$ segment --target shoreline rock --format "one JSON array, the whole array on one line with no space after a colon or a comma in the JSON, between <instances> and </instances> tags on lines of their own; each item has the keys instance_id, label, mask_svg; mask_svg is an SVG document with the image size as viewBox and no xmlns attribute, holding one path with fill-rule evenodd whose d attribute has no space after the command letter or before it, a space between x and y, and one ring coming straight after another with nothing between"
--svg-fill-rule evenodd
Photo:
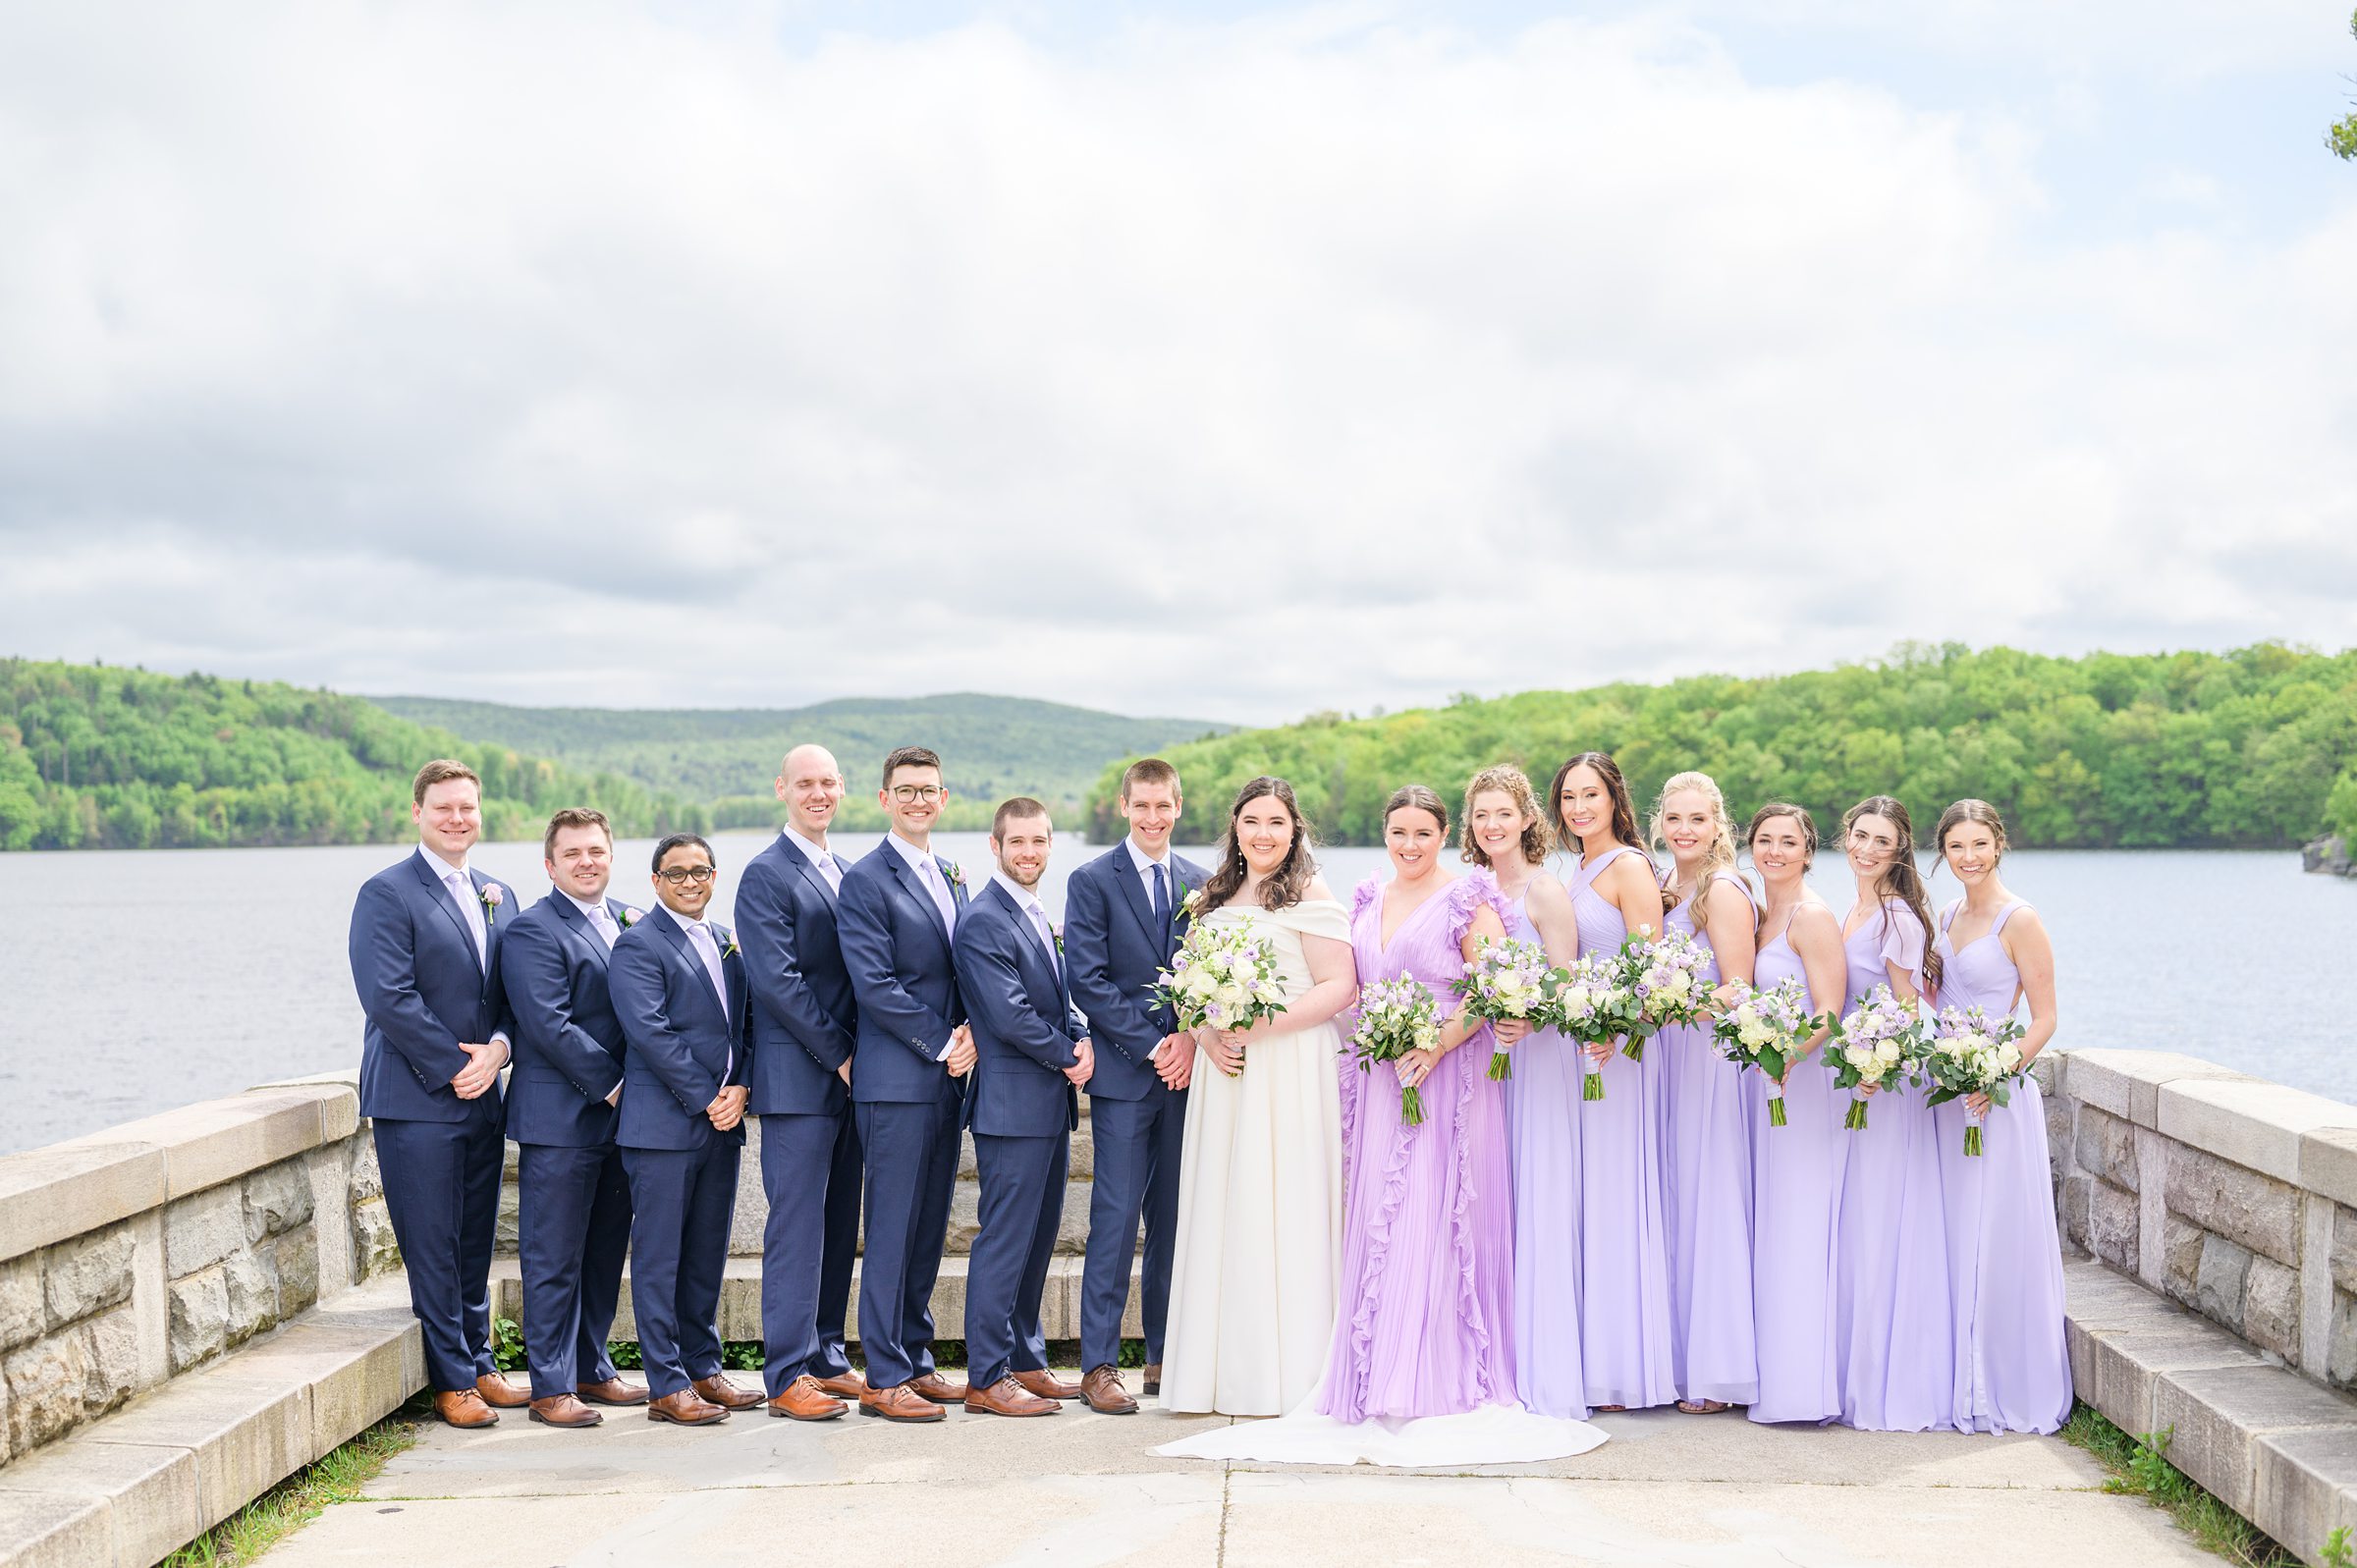
<instances>
[{"instance_id":1,"label":"shoreline rock","mask_svg":"<svg viewBox=\"0 0 2357 1568\"><path fill-rule=\"evenodd\" d=\"M2321 838L2304 845L2301 852L2303 872L2336 875L2344 877L2357 876L2357 863L2352 862L2348 844L2341 836L2332 835Z\"/></svg>"}]
</instances>

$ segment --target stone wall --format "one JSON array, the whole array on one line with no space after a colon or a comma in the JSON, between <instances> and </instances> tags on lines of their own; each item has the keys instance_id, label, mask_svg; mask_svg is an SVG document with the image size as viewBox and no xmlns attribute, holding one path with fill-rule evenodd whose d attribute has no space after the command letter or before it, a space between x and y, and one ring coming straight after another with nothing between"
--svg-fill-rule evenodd
<instances>
[{"instance_id":1,"label":"stone wall","mask_svg":"<svg viewBox=\"0 0 2357 1568\"><path fill-rule=\"evenodd\" d=\"M0 1466L23 1456L182 1373L199 1367L362 1278L397 1265L350 1076L260 1088L0 1160Z\"/></svg>"},{"instance_id":2,"label":"stone wall","mask_svg":"<svg viewBox=\"0 0 2357 1568\"><path fill-rule=\"evenodd\" d=\"M2048 1120L2064 1240L2226 1328L2274 1360L2339 1389L2357 1389L2357 1108L2251 1078L2185 1055L2118 1050L2084 1050L2056 1055L2039 1074L2049 1084Z\"/></svg>"}]
</instances>

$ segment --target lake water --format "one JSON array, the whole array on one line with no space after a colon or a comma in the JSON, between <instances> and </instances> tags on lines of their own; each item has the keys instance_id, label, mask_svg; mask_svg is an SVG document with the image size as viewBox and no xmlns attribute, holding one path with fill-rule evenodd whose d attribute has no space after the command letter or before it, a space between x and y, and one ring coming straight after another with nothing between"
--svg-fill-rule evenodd
<instances>
[{"instance_id":1,"label":"lake water","mask_svg":"<svg viewBox=\"0 0 2357 1568\"><path fill-rule=\"evenodd\" d=\"M261 849L24 853L0 855L0 1153L31 1147L266 1081L356 1064L361 1023L346 961L346 934L356 885L407 851L380 845ZM2357 1001L2357 881L2301 874L2295 852L2021 851L2007 859L2007 884L2042 909L2057 945L2062 1046L2177 1050L2335 1098L2357 1101L2357 1063L2347 1022ZM546 889L536 842L479 845L474 862L535 900ZM631 903L652 902L645 871L651 840L620 844L615 892ZM724 881L714 908L727 921L733 874L770 836L749 833L715 836ZM1328 849L1327 874L1340 894L1386 864L1379 849ZM1837 856L1821 855L1814 880L1837 912L1851 903L1851 880ZM1065 872L1098 850L1069 839L1060 841L1043 894L1060 911ZM980 879L990 866L981 835L942 835L938 845ZM839 835L837 849L855 858L875 837ZM1933 883L1936 904L1955 894L1945 875Z\"/></svg>"}]
</instances>

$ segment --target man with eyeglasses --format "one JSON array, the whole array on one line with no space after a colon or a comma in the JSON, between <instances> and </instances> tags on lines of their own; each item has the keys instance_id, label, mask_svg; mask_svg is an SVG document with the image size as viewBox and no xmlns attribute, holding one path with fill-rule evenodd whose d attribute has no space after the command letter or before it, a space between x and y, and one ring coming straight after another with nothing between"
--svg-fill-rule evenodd
<instances>
[{"instance_id":1,"label":"man with eyeglasses","mask_svg":"<svg viewBox=\"0 0 2357 1568\"><path fill-rule=\"evenodd\" d=\"M940 758L927 748L898 748L886 758L878 798L891 823L887 838L845 875L837 915L841 949L855 997L857 1017L850 1087L863 1154L866 1223L857 1317L867 1364L861 1413L899 1422L937 1422L966 1391L935 1370L930 1299L939 1272L959 1154L963 1079L976 1057L955 968L953 941L967 898L960 869L931 852L930 835L947 799Z\"/></svg>"},{"instance_id":2,"label":"man with eyeglasses","mask_svg":"<svg viewBox=\"0 0 2357 1568\"><path fill-rule=\"evenodd\" d=\"M631 1298L654 1420L689 1426L711 1425L761 1400L723 1375L717 1316L744 1134L747 989L744 966L732 934L703 918L718 877L710 846L699 836L682 833L663 838L653 856L653 884L661 908L624 930L609 956L608 990L626 1041L619 1134L631 1199Z\"/></svg>"},{"instance_id":3,"label":"man with eyeglasses","mask_svg":"<svg viewBox=\"0 0 2357 1568\"><path fill-rule=\"evenodd\" d=\"M761 1285L765 1384L771 1416L809 1421L839 1418L864 1385L847 1358L846 1318L857 1237L862 1157L849 1096L857 1010L837 929L837 908L849 865L828 847L828 831L846 789L836 760L824 746L798 745L787 753L774 786L788 818L777 838L746 864L736 894L735 911L749 982L748 1038L753 1056L748 1112L758 1117L761 1175L767 1200Z\"/></svg>"}]
</instances>

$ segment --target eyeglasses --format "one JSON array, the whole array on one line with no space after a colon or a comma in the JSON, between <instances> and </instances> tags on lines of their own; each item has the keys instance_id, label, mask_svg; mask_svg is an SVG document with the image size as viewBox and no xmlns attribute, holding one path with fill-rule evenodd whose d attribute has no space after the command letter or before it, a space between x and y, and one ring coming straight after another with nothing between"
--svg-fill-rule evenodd
<instances>
[{"instance_id":1,"label":"eyeglasses","mask_svg":"<svg viewBox=\"0 0 2357 1568\"><path fill-rule=\"evenodd\" d=\"M710 883L716 875L716 869L708 864L685 868L670 868L657 873L660 879L675 889L690 884L701 886Z\"/></svg>"},{"instance_id":2,"label":"eyeglasses","mask_svg":"<svg viewBox=\"0 0 2357 1568\"><path fill-rule=\"evenodd\" d=\"M938 802L947 792L942 786L903 784L892 787L890 792L894 799L904 804Z\"/></svg>"}]
</instances>

